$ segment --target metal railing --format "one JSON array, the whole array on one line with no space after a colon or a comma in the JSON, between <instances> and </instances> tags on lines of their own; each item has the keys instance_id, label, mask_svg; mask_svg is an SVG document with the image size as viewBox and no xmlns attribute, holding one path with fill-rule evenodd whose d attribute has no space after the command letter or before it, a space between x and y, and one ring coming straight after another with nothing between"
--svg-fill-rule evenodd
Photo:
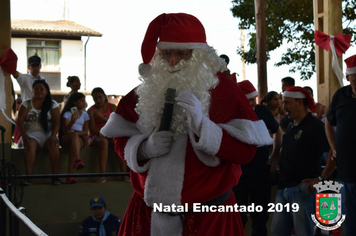
<instances>
[{"instance_id":1,"label":"metal railing","mask_svg":"<svg viewBox=\"0 0 356 236\"><path fill-rule=\"evenodd\" d=\"M32 222L25 214L20 211L25 209L23 207L19 207L22 201L23 195L23 188L21 180L29 178L33 179L56 178L61 178L74 177L78 178L87 177L99 177L122 176L129 176L130 172L101 173L92 173L70 174L48 174L26 175L20 175L20 174L15 163L6 160L5 156L4 139L5 128L0 125L2 145L2 155L0 173L0 236L7 236L5 235L15 236L19 236L19 222L20 222L35 235L42 236L47 235ZM9 234L7 234L7 229L9 229ZM7 223L10 225L7 227Z\"/></svg>"},{"instance_id":2,"label":"metal railing","mask_svg":"<svg viewBox=\"0 0 356 236\"><path fill-rule=\"evenodd\" d=\"M28 229L34 234L32 235L43 236L47 236L47 234L45 233L39 228L28 218L20 211L21 209L16 208L8 198L2 188L0 188L0 198L2 201L0 205L1 209L5 209L5 216L6 214L6 209L9 209L9 213L10 219L9 218L10 226L10 235L18 235L19 233L18 227L19 225L19 221L23 223L26 227ZM1 227L0 233L5 236L6 234L6 218L1 220L5 223L5 227Z\"/></svg>"}]
</instances>

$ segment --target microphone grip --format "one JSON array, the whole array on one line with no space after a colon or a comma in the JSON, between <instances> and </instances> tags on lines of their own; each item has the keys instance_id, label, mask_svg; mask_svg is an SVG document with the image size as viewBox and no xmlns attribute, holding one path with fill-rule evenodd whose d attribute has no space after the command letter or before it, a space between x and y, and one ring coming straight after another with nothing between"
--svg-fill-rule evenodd
<instances>
[{"instance_id":1,"label":"microphone grip","mask_svg":"<svg viewBox=\"0 0 356 236\"><path fill-rule=\"evenodd\" d=\"M161 120L161 122L160 126L159 131L169 131L172 118L174 103L166 102L165 103Z\"/></svg>"}]
</instances>

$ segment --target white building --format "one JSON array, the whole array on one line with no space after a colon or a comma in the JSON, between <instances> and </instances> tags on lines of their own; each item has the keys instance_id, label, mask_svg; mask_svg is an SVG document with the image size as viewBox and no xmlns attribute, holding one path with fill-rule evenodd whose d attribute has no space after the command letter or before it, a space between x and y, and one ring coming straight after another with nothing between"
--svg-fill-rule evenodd
<instances>
[{"instance_id":1,"label":"white building","mask_svg":"<svg viewBox=\"0 0 356 236\"><path fill-rule=\"evenodd\" d=\"M91 29L75 23L71 21L51 21L29 20L21 20L11 19L11 47L18 57L17 70L22 73L27 73L28 69L28 59L30 56L37 55L42 59L41 75L45 77L51 89L52 94L55 99L60 102L62 96L68 93L68 88L66 88L67 77L71 75L77 75L81 80L82 85L81 90L86 90L86 45L90 43L90 37L95 36L101 38L102 34ZM15 79L13 82L16 93L19 94L20 89ZM85 42L82 41L82 36L89 36Z\"/></svg>"}]
</instances>

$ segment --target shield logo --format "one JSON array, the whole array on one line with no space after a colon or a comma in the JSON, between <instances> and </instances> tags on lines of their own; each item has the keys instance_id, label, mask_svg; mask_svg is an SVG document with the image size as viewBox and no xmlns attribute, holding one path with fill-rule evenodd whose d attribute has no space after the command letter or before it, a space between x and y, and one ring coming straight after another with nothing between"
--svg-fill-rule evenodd
<instances>
[{"instance_id":1,"label":"shield logo","mask_svg":"<svg viewBox=\"0 0 356 236\"><path fill-rule=\"evenodd\" d=\"M341 219L341 194L336 194L332 193L334 194L316 194L316 217L319 222L323 224L330 225L334 224Z\"/></svg>"},{"instance_id":2,"label":"shield logo","mask_svg":"<svg viewBox=\"0 0 356 236\"><path fill-rule=\"evenodd\" d=\"M302 132L304 131L300 130L295 134L294 138L296 139L296 140L301 138Z\"/></svg>"},{"instance_id":3,"label":"shield logo","mask_svg":"<svg viewBox=\"0 0 356 236\"><path fill-rule=\"evenodd\" d=\"M316 215L312 214L312 219L316 225L318 227L324 230L333 230L340 227L347 215L342 215L341 204L342 204L341 199L341 195L339 192L343 185L337 182L329 181L324 181L314 185L317 191L315 200L316 210Z\"/></svg>"}]
</instances>

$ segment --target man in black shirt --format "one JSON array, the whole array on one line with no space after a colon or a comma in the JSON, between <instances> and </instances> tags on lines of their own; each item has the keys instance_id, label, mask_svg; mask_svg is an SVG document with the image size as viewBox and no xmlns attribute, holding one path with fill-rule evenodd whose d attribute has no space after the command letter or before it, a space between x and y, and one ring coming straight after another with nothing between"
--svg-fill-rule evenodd
<instances>
[{"instance_id":1,"label":"man in black shirt","mask_svg":"<svg viewBox=\"0 0 356 236\"><path fill-rule=\"evenodd\" d=\"M314 200L315 196L309 185L308 181L316 178L320 175L321 169L320 161L323 153L329 150L329 145L327 140L323 123L312 115L309 111L315 112L316 107L313 100L306 89L299 87L289 86L283 94L283 105L288 114L292 119L283 138L282 147L279 162L280 180L276 196L275 204L281 204L285 206L297 203L300 209L294 213L290 208L284 207L282 212L274 212L271 229L273 236L281 236L290 235L294 227L296 235L313 236L313 229L314 225L311 218L311 214L315 212ZM310 180L301 182L306 179Z\"/></svg>"},{"instance_id":2,"label":"man in black shirt","mask_svg":"<svg viewBox=\"0 0 356 236\"><path fill-rule=\"evenodd\" d=\"M341 189L342 203L342 213L347 215L343 225L343 229L346 236L351 235L355 235L356 231L356 224L354 223L356 218L356 174L355 170L356 162L355 146L356 134L356 54L344 60L347 64L346 75L347 80L350 81L350 85L342 87L336 91L331 102L325 123L326 133L337 164L337 180L344 185Z\"/></svg>"}]
</instances>

